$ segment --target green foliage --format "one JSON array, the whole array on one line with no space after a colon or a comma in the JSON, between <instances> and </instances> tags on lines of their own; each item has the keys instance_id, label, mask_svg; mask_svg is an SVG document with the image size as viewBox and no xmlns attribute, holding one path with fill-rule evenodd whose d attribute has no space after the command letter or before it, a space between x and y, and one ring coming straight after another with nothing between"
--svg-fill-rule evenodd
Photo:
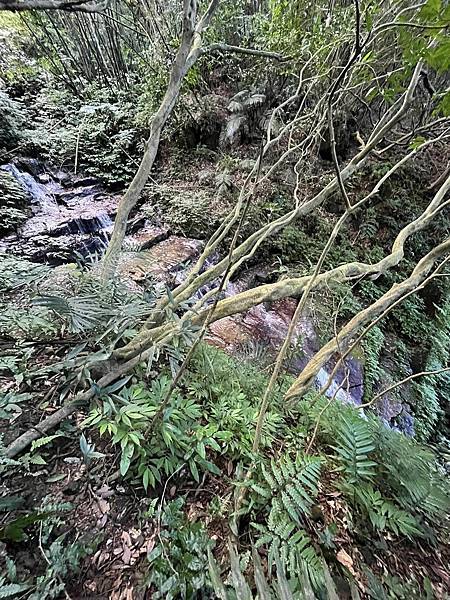
<instances>
[{"instance_id":1,"label":"green foliage","mask_svg":"<svg viewBox=\"0 0 450 600\"><path fill-rule=\"evenodd\" d=\"M448 500L449 490L448 483L440 471L434 453L399 432L389 429L376 418L363 418L352 408L336 404L331 406L322 416L318 433L321 443L334 450L338 466L344 477L339 484L346 492L348 499L356 505L364 516L368 516L373 527L382 526L409 536L422 535L422 527L417 523L425 521L440 526L444 523L450 509ZM308 418L314 420L322 409L326 400L321 398L309 412ZM304 400L306 406L310 406L310 401ZM369 509L374 514L368 515Z\"/></svg>"},{"instance_id":2,"label":"green foliage","mask_svg":"<svg viewBox=\"0 0 450 600\"><path fill-rule=\"evenodd\" d=\"M157 297L152 289L147 290L145 298L136 294L132 294L123 282L113 279L105 285L94 271L86 267L78 268L74 265L63 266L58 272L52 271L47 267L0 254L0 282L6 291L13 293L12 300L4 304L0 302L0 332L14 338L46 337L57 332L64 333L84 334L91 333L98 334L98 342L116 340L122 336L127 337L131 336L142 319L148 315Z\"/></svg>"},{"instance_id":3,"label":"green foliage","mask_svg":"<svg viewBox=\"0 0 450 600\"><path fill-rule=\"evenodd\" d=\"M49 444L53 441L58 438L63 434L60 433L42 437L38 439L33 441L31 447L31 452L32 452L37 449Z\"/></svg>"},{"instance_id":4,"label":"green foliage","mask_svg":"<svg viewBox=\"0 0 450 600\"><path fill-rule=\"evenodd\" d=\"M370 401L377 384L379 383L382 368L380 364L380 354L385 342L385 338L384 334L380 328L376 326L371 328L362 341L362 345L364 352L364 401Z\"/></svg>"},{"instance_id":5,"label":"green foliage","mask_svg":"<svg viewBox=\"0 0 450 600\"><path fill-rule=\"evenodd\" d=\"M299 452L293 459L287 454L276 460L272 460L269 467L261 466L262 480L261 484L252 484L252 490L263 497L267 503L272 498L272 508L275 501L277 510L281 505L295 523L301 523L310 511L318 492L317 486L320 476L320 471L324 461L321 457L310 457Z\"/></svg>"},{"instance_id":6,"label":"green foliage","mask_svg":"<svg viewBox=\"0 0 450 600\"><path fill-rule=\"evenodd\" d=\"M35 113L33 127L27 138L27 148L54 163L72 165L77 161L78 169L99 178L106 184L116 188L130 180L136 169L136 162L142 149L141 143L144 138L144 132L135 124L136 112L136 102L127 95L119 93L115 96L110 90L92 86L86 90L86 100L82 101L70 92L63 89L44 88L38 95L32 109Z\"/></svg>"},{"instance_id":7,"label":"green foliage","mask_svg":"<svg viewBox=\"0 0 450 600\"><path fill-rule=\"evenodd\" d=\"M217 597L221 600L231 600L232 597L238 600L253 600L253 594L243 572L242 564L234 547L230 543L229 547L230 563L230 575L224 583L219 570L219 566L208 548L209 570L212 584ZM269 578L265 573L257 550L253 547L252 552L252 558L255 584L259 600L293 600L294 597L291 589L292 581L288 582L280 557L276 556L277 575L273 578ZM302 590L306 592L309 582L305 582ZM311 598L314 598L312 590L310 590Z\"/></svg>"},{"instance_id":8,"label":"green foliage","mask_svg":"<svg viewBox=\"0 0 450 600\"><path fill-rule=\"evenodd\" d=\"M20 288L27 287L37 283L45 279L52 270L45 265L36 264L26 260L0 253L0 287L4 292L16 290Z\"/></svg>"},{"instance_id":9,"label":"green foliage","mask_svg":"<svg viewBox=\"0 0 450 600\"><path fill-rule=\"evenodd\" d=\"M8 338L16 339L25 338L37 338L44 334L54 334L57 329L55 324L48 311L39 307L30 307L29 299L38 285L47 278L51 270L46 266L33 263L26 260L0 253L0 287L5 294L0 300L0 334Z\"/></svg>"},{"instance_id":10,"label":"green foliage","mask_svg":"<svg viewBox=\"0 0 450 600\"><path fill-rule=\"evenodd\" d=\"M316 552L306 531L298 527L290 518L283 507L275 500L272 504L272 508L265 524L251 523L259 535L255 543L256 549L263 546L267 549L268 567L270 571L276 562L278 556L286 566L287 573L292 576L305 571L314 588L319 589L323 581L323 570L322 561Z\"/></svg>"},{"instance_id":11,"label":"green foliage","mask_svg":"<svg viewBox=\"0 0 450 600\"><path fill-rule=\"evenodd\" d=\"M354 483L360 480L371 479L374 477L377 463L368 457L375 449L373 430L369 423L362 419L347 419L344 415L340 422L340 426L336 433L336 446L334 447L341 463L340 469L349 483Z\"/></svg>"},{"instance_id":12,"label":"green foliage","mask_svg":"<svg viewBox=\"0 0 450 600\"><path fill-rule=\"evenodd\" d=\"M9 421L14 421L22 412L22 408L20 404L31 399L31 395L24 393L19 394L11 391L5 392L7 393L0 392L0 420L5 419ZM0 372L2 369L2 359L0 359Z\"/></svg>"},{"instance_id":13,"label":"green foliage","mask_svg":"<svg viewBox=\"0 0 450 600\"><path fill-rule=\"evenodd\" d=\"M429 520L437 522L448 513L450 505L448 500L450 492L450 486L438 467L435 456L432 451L420 445L403 435L378 424L376 432L377 457L379 476L384 489L388 489L398 504L409 511L413 511L421 514Z\"/></svg>"},{"instance_id":14,"label":"green foliage","mask_svg":"<svg viewBox=\"0 0 450 600\"><path fill-rule=\"evenodd\" d=\"M4 92L0 90L0 159L4 152L17 146L21 137L21 131L24 125L24 116L19 103L11 98Z\"/></svg>"},{"instance_id":15,"label":"green foliage","mask_svg":"<svg viewBox=\"0 0 450 600\"><path fill-rule=\"evenodd\" d=\"M310 457L299 452L293 459L287 454L276 460L272 460L269 466L261 465L261 479L250 486L256 497L261 497L270 508L265 524L253 523L252 525L260 534L255 547L267 546L269 571L275 563L275 558L279 555L286 566L288 573L292 575L306 569L314 587L320 586L322 572L320 559L311 545L311 541L305 530L300 526L310 514L311 508L317 495L321 467L324 461L321 457Z\"/></svg>"},{"instance_id":16,"label":"green foliage","mask_svg":"<svg viewBox=\"0 0 450 600\"><path fill-rule=\"evenodd\" d=\"M252 456L252 444L257 421L259 402L267 381L266 377L256 367L249 363L239 364L220 350L203 345L192 362L192 367L186 379L185 385L190 396L204 403L203 414L209 428L220 445L221 451L233 460ZM266 414L264 430L262 436L262 447L270 447L284 428L284 418L275 402ZM230 379L229 372L233 372L237 375ZM282 385L288 385L286 380Z\"/></svg>"},{"instance_id":17,"label":"green foliage","mask_svg":"<svg viewBox=\"0 0 450 600\"><path fill-rule=\"evenodd\" d=\"M29 198L15 178L7 171L0 169L0 235L15 229L23 223L29 214L28 202Z\"/></svg>"},{"instance_id":18,"label":"green foliage","mask_svg":"<svg viewBox=\"0 0 450 600\"><path fill-rule=\"evenodd\" d=\"M408 537L415 537L424 535L417 521L414 516L398 507L393 503L385 498L379 490L374 488L371 484L366 483L357 485L345 484L341 487L351 502L361 510L364 517L368 516L371 524L374 529L381 532L388 529L397 535L404 535Z\"/></svg>"},{"instance_id":19,"label":"green foliage","mask_svg":"<svg viewBox=\"0 0 450 600\"><path fill-rule=\"evenodd\" d=\"M38 512L23 515L11 521L1 531L0 536L4 539L8 539L17 542L25 539L32 544L35 539L35 535L29 535L28 531L38 528L39 548L35 548L37 558L42 552L45 558L44 569L35 569L31 572L18 571L15 561L6 554L2 557L5 562L5 568L0 574L0 597L6 598L21 592L26 592L20 597L29 600L50 600L59 598L66 588L66 584L74 574L79 572L82 560L93 550L93 544L81 539L74 541L69 540L67 533L60 535L55 535L56 530L64 523L65 513L73 508L67 503L50 504L45 498Z\"/></svg>"},{"instance_id":20,"label":"green foliage","mask_svg":"<svg viewBox=\"0 0 450 600\"><path fill-rule=\"evenodd\" d=\"M149 575L146 583L152 588L152 598L170 600L176 598L193 598L200 593L202 598L213 597L209 595L208 562L207 551L211 543L209 536L200 522L189 522L182 511L184 501L182 497L168 503L164 508L159 511L157 524L158 530L157 545L148 553Z\"/></svg>"},{"instance_id":21,"label":"green foliage","mask_svg":"<svg viewBox=\"0 0 450 600\"><path fill-rule=\"evenodd\" d=\"M80 439L80 449L82 453L84 462L87 467L90 463L93 459L101 458L105 456L104 454L95 450L95 444L88 442L84 434L81 434Z\"/></svg>"},{"instance_id":22,"label":"green foliage","mask_svg":"<svg viewBox=\"0 0 450 600\"><path fill-rule=\"evenodd\" d=\"M158 186L156 198L152 198L151 209L154 213L155 204L163 212L165 221L172 227L175 232L192 237L199 237L204 238L218 226L228 211L228 206L222 202L215 202L211 196L210 191L200 189L192 190L183 190L182 194L179 191L171 189L170 186Z\"/></svg>"},{"instance_id":23,"label":"green foliage","mask_svg":"<svg viewBox=\"0 0 450 600\"><path fill-rule=\"evenodd\" d=\"M437 422L442 418L444 413L443 408L447 403L450 386L450 376L448 372L440 375L431 376L415 382L414 388L417 393L417 398L415 407L416 423L416 429L419 440L425 442L435 433ZM447 299L442 307L436 307L436 315L430 336L432 343L423 370L438 370L449 365L450 353L450 303Z\"/></svg>"},{"instance_id":24,"label":"green foliage","mask_svg":"<svg viewBox=\"0 0 450 600\"><path fill-rule=\"evenodd\" d=\"M67 503L52 504L44 499L44 506L53 515L42 527L40 533L41 545L46 558L47 566L44 573L35 579L33 593L29 596L29 600L49 600L58 598L66 588L66 584L74 574L78 573L83 559L92 552L94 544L82 539L75 541L70 541L67 533L55 537L55 530L64 523L63 514L73 507Z\"/></svg>"},{"instance_id":25,"label":"green foliage","mask_svg":"<svg viewBox=\"0 0 450 600\"><path fill-rule=\"evenodd\" d=\"M168 405L160 414L159 409L170 385L168 376L161 376L148 388L143 385L135 385L125 388L118 394L111 392L107 395L103 395L84 423L85 426L96 425L101 435L107 433L111 435L113 444L117 444L121 450L120 473L125 476L133 463L146 489L162 482L164 477L168 477L178 472L187 464L195 481L200 479L199 471L208 471L219 474L219 469L206 457L207 449L220 450L215 431L202 426L199 422L201 415L200 406L192 399L183 398L179 393L174 392ZM155 418L155 426L151 436L146 433L149 427L153 426Z\"/></svg>"},{"instance_id":26,"label":"green foliage","mask_svg":"<svg viewBox=\"0 0 450 600\"><path fill-rule=\"evenodd\" d=\"M27 515L23 515L8 522L0 529L0 540L8 540L16 542L22 541L28 537L26 531L30 526L48 519L51 513L45 512L35 512Z\"/></svg>"}]
</instances>

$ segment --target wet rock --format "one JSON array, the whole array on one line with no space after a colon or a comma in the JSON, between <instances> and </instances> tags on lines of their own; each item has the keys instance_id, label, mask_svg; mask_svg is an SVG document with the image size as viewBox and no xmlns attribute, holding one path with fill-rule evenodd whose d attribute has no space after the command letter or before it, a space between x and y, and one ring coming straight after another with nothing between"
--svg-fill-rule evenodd
<instances>
[{"instance_id":1,"label":"wet rock","mask_svg":"<svg viewBox=\"0 0 450 600\"><path fill-rule=\"evenodd\" d=\"M339 385L351 395L354 404L358 405L362 403L364 391L364 369L362 361L351 355L345 359L345 364L340 366L335 375L334 379L338 385Z\"/></svg>"},{"instance_id":2,"label":"wet rock","mask_svg":"<svg viewBox=\"0 0 450 600\"><path fill-rule=\"evenodd\" d=\"M199 240L174 236L170 237L149 249L139 253L137 256L133 253L124 253L118 266L118 273L126 279L130 279L134 281L142 281L148 277L168 283L174 281L174 274L184 268L187 262L193 259L198 255L203 243Z\"/></svg>"},{"instance_id":3,"label":"wet rock","mask_svg":"<svg viewBox=\"0 0 450 600\"><path fill-rule=\"evenodd\" d=\"M263 344L270 353L274 356L281 346L287 334L289 325L298 302L290 297L267 305L263 304L253 307L242 315L224 318L212 324L208 336L210 342L232 354L236 353L241 345L250 341ZM357 405L361 404L363 393L363 363L354 357L349 357L346 361L345 367L341 367L333 378L326 392L327 397L334 397L343 402ZM299 320L292 338L293 351L286 365L287 370L294 374L299 374L304 368L312 356L316 353L320 346L313 321L309 315L305 314ZM317 389L321 389L328 381L335 362L331 362L320 370L317 376L315 384ZM242 279L230 285L227 291L227 295L233 295L247 288L244 276L244 284Z\"/></svg>"},{"instance_id":4,"label":"wet rock","mask_svg":"<svg viewBox=\"0 0 450 600\"><path fill-rule=\"evenodd\" d=\"M54 197L55 186L42 184L37 181L34 176L26 171L19 169L15 163L10 163L1 167L2 169L8 172L13 176L24 191L30 198L31 203L37 211L46 209L52 206L56 206L56 202Z\"/></svg>"},{"instance_id":5,"label":"wet rock","mask_svg":"<svg viewBox=\"0 0 450 600\"><path fill-rule=\"evenodd\" d=\"M209 331L206 337L206 340L213 345L232 354L236 353L240 346L253 339L250 331L243 327L235 317L226 317L215 322L210 326Z\"/></svg>"},{"instance_id":6,"label":"wet rock","mask_svg":"<svg viewBox=\"0 0 450 600\"><path fill-rule=\"evenodd\" d=\"M88 176L76 175L70 177L71 185L78 187L84 187L89 186L100 185L99 184L98 180L94 177Z\"/></svg>"},{"instance_id":7,"label":"wet rock","mask_svg":"<svg viewBox=\"0 0 450 600\"><path fill-rule=\"evenodd\" d=\"M108 230L112 228L113 222L107 213L101 213L97 215L83 215L77 218L72 219L60 225L49 230L48 235L55 236L71 234L83 234L94 233L103 230Z\"/></svg>"},{"instance_id":8,"label":"wet rock","mask_svg":"<svg viewBox=\"0 0 450 600\"><path fill-rule=\"evenodd\" d=\"M415 392L413 387L409 382L407 384L400 386L383 395L376 403L374 407L376 414L389 426L411 436L414 436L414 418L411 412L410 404L414 401ZM382 355L381 360L382 372L379 383L375 388L374 393L377 393L387 388L399 380L412 374L413 370L408 357L399 360L400 357L390 352Z\"/></svg>"},{"instance_id":9,"label":"wet rock","mask_svg":"<svg viewBox=\"0 0 450 600\"><path fill-rule=\"evenodd\" d=\"M25 171L37 179L45 170L45 165L40 161L34 158L22 157L14 159L14 163L20 170Z\"/></svg>"},{"instance_id":10,"label":"wet rock","mask_svg":"<svg viewBox=\"0 0 450 600\"><path fill-rule=\"evenodd\" d=\"M102 194L101 186L97 182L97 184L90 185L78 187L78 186L72 189L59 192L55 194L58 201L59 202L67 206L69 206L75 202L73 201L79 201L80 198L89 198L93 200L100 194Z\"/></svg>"},{"instance_id":11,"label":"wet rock","mask_svg":"<svg viewBox=\"0 0 450 600\"><path fill-rule=\"evenodd\" d=\"M74 187L70 190L62 188L53 171L41 163L37 165L35 161L25 160L8 164L1 168L13 179L29 200L34 214L19 228L14 236L9 236L0 240L0 249L35 261L43 261L56 266L75 259L76 255L86 256L96 253L102 253L106 247L113 222L111 218L117 207L117 198L104 193L98 185ZM63 198L65 206L58 204L57 200ZM78 177L79 183L85 183L86 179ZM62 180L62 174L57 177Z\"/></svg>"},{"instance_id":12,"label":"wet rock","mask_svg":"<svg viewBox=\"0 0 450 600\"><path fill-rule=\"evenodd\" d=\"M139 250L146 250L167 239L169 235L169 227L160 227L147 225L144 229L126 238L127 243L134 246Z\"/></svg>"}]
</instances>

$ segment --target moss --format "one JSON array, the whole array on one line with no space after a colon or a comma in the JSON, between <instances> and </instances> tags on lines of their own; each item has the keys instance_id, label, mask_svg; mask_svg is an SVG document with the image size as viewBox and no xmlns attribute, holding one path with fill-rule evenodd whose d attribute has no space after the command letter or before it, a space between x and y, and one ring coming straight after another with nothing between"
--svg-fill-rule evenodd
<instances>
[{"instance_id":1,"label":"moss","mask_svg":"<svg viewBox=\"0 0 450 600\"><path fill-rule=\"evenodd\" d=\"M11 174L4 170L0 170L0 235L15 229L26 220L30 212L28 205L28 196Z\"/></svg>"},{"instance_id":2,"label":"moss","mask_svg":"<svg viewBox=\"0 0 450 600\"><path fill-rule=\"evenodd\" d=\"M169 224L174 232L183 234L187 236L205 239L216 229L230 209L230 205L222 200L218 200L205 190L185 190L181 192L174 193L168 188L152 198L150 206L162 213L165 222Z\"/></svg>"}]
</instances>

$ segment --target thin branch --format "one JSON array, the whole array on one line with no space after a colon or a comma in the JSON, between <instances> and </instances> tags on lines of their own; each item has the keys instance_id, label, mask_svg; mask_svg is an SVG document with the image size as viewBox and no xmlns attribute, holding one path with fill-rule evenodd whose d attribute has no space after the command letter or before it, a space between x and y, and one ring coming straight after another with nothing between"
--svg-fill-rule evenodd
<instances>
[{"instance_id":1,"label":"thin branch","mask_svg":"<svg viewBox=\"0 0 450 600\"><path fill-rule=\"evenodd\" d=\"M0 0L0 11L9 11L20 12L32 10L62 10L66 11L91 13L102 12L107 8L108 4L107 0L98 3L84 0Z\"/></svg>"},{"instance_id":2,"label":"thin branch","mask_svg":"<svg viewBox=\"0 0 450 600\"><path fill-rule=\"evenodd\" d=\"M443 368L435 370L424 371L408 376L401 380L393 384L374 396L371 400L359 406L358 405L358 409L368 407L372 405L380 398L391 391L411 381L423 376L429 376L438 375L450 371L450 367L443 367Z\"/></svg>"},{"instance_id":3,"label":"thin branch","mask_svg":"<svg viewBox=\"0 0 450 600\"><path fill-rule=\"evenodd\" d=\"M226 53L237 53L271 59L281 62L291 60L291 58L283 55L279 53L255 49L248 48L221 43L216 43L208 46L202 49L201 54L205 54L218 51Z\"/></svg>"}]
</instances>

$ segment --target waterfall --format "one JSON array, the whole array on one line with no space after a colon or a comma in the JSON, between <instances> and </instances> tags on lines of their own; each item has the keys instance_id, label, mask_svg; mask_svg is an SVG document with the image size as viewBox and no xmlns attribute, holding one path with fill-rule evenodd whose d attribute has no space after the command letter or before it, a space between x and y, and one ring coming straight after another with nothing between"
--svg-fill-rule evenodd
<instances>
[{"instance_id":1,"label":"waterfall","mask_svg":"<svg viewBox=\"0 0 450 600\"><path fill-rule=\"evenodd\" d=\"M100 230L104 230L109 229L113 226L113 222L109 215L106 213L102 213L97 216L97 218L100 226L99 227Z\"/></svg>"},{"instance_id":2,"label":"waterfall","mask_svg":"<svg viewBox=\"0 0 450 600\"><path fill-rule=\"evenodd\" d=\"M92 184L92 180L80 179L61 171L55 176L51 168L43 163L26 159L22 159L0 167L12 175L30 199L34 213L21 226L14 236L9 238L4 244L2 239L0 244L16 254L34 260L47 260L54 265L72 260L75 255L103 254L108 244L113 222L109 215L114 212L117 205L117 198L104 191L99 183Z\"/></svg>"},{"instance_id":3,"label":"waterfall","mask_svg":"<svg viewBox=\"0 0 450 600\"><path fill-rule=\"evenodd\" d=\"M40 183L30 174L24 171L19 170L15 164L10 163L1 167L0 168L10 173L18 182L31 198L32 204L38 204L41 210L54 210L59 208L53 195L47 189L46 185Z\"/></svg>"},{"instance_id":4,"label":"waterfall","mask_svg":"<svg viewBox=\"0 0 450 600\"><path fill-rule=\"evenodd\" d=\"M356 404L355 399L350 392L346 390L345 384L341 386L337 383L336 379L333 378L325 394L328 397L335 397L336 399L348 404ZM315 382L315 387L319 390L327 384L330 375L323 366L316 375Z\"/></svg>"}]
</instances>

